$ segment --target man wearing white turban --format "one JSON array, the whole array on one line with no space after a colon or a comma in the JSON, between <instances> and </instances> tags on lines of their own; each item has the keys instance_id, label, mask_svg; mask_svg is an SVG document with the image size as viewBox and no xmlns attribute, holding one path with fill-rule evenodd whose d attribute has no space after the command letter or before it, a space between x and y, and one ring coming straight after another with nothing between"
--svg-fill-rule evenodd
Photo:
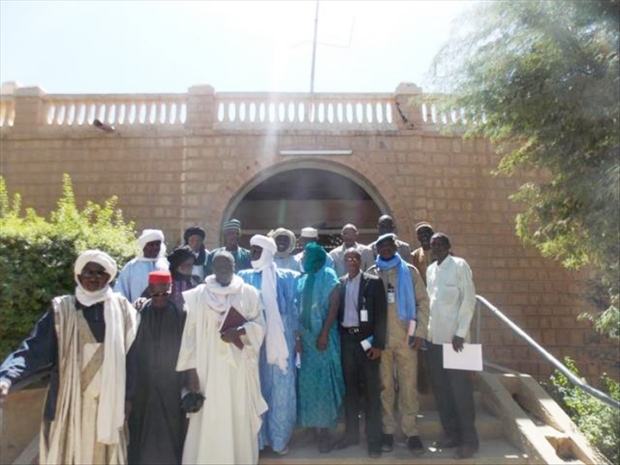
<instances>
[{"instance_id":1,"label":"man wearing white turban","mask_svg":"<svg viewBox=\"0 0 620 465\"><path fill-rule=\"evenodd\" d=\"M279 269L288 269L297 271L299 267L294 255L292 255L293 250L295 250L297 242L295 235L292 231L284 228L279 228L274 231L272 231L267 235L275 241L277 248L277 250L274 255L274 262Z\"/></svg>"},{"instance_id":2,"label":"man wearing white turban","mask_svg":"<svg viewBox=\"0 0 620 465\"><path fill-rule=\"evenodd\" d=\"M74 267L76 286L75 294L56 297L52 301L51 309L38 321L32 333L0 367L0 401L8 395L11 385L46 367L51 371L50 384L41 425L39 463L44 464L76 463L127 464L126 443L124 431L125 417L129 407L124 400L133 386L126 386L126 373L132 373L134 369L131 359L127 354L134 340L137 327L137 312L124 297L112 291L109 284L116 274L116 263L110 256L100 250L89 250L79 256Z\"/></svg>"},{"instance_id":3,"label":"man wearing white turban","mask_svg":"<svg viewBox=\"0 0 620 465\"><path fill-rule=\"evenodd\" d=\"M145 229L137 240L139 251L138 256L127 263L120 272L114 287L114 291L119 292L131 302L135 302L138 298L142 297L148 287L148 277L150 272L155 271L163 271L168 270L169 266L166 257L166 247L164 243L164 235L161 230L149 229Z\"/></svg>"},{"instance_id":4,"label":"man wearing white turban","mask_svg":"<svg viewBox=\"0 0 620 465\"><path fill-rule=\"evenodd\" d=\"M250 241L251 247L250 251L253 270L240 271L238 275L247 283L261 291L261 298L266 324L266 339L261 349L260 368L261 390L269 408L263 416L263 422L259 437L259 449L269 446L277 453L283 455L288 451L288 443L292 435L296 421L295 354L301 347L295 343L298 339L298 309L297 280L299 273L292 270L278 268L274 262L274 255L278 249L273 238L261 235L254 235Z\"/></svg>"}]
</instances>

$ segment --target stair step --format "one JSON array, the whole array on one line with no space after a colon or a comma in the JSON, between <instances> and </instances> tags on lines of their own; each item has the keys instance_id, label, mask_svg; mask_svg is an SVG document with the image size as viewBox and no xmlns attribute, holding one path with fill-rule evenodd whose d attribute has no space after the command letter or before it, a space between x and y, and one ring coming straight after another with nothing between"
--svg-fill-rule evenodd
<instances>
[{"instance_id":1,"label":"stair step","mask_svg":"<svg viewBox=\"0 0 620 465\"><path fill-rule=\"evenodd\" d=\"M435 399L432 393L426 394L418 394L418 398L419 406L420 410L435 410L436 408ZM478 411L483 408L481 401L481 395L480 391L474 390L473 395L475 404Z\"/></svg>"},{"instance_id":2,"label":"stair step","mask_svg":"<svg viewBox=\"0 0 620 465\"><path fill-rule=\"evenodd\" d=\"M477 408L476 413L476 419L475 423L479 438L482 440L493 439L499 439L503 438L503 430L501 420L495 417L482 409ZM439 413L435 410L428 410L420 412L418 416L418 426L422 439L429 438L440 438L443 432L439 417Z\"/></svg>"},{"instance_id":3,"label":"stair step","mask_svg":"<svg viewBox=\"0 0 620 465\"><path fill-rule=\"evenodd\" d=\"M523 464L528 462L527 455L519 451L505 441L500 439L481 440L479 452L472 459L457 460L452 458L455 449L438 451L431 448L432 441L425 441L426 451L421 457L414 456L408 451L404 442L396 442L393 452L385 453L378 459L372 459L368 457L366 445L360 442L360 445L337 451L335 450L327 454L319 454L315 441L297 442L291 445L289 453L284 456L280 456L270 451L261 452L259 464L263 465L330 464L377 464L421 464L498 465Z\"/></svg>"}]
</instances>

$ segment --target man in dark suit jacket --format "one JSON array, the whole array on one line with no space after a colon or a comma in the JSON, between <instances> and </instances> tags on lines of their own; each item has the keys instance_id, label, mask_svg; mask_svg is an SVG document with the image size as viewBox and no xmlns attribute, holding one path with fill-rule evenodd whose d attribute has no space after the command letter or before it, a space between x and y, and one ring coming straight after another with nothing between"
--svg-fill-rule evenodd
<instances>
[{"instance_id":1,"label":"man in dark suit jacket","mask_svg":"<svg viewBox=\"0 0 620 465\"><path fill-rule=\"evenodd\" d=\"M360 406L359 385L362 380L365 389L366 429L369 456L374 459L381 456L382 423L380 394L381 386L379 368L381 354L385 346L386 330L387 300L384 286L380 278L361 273L361 253L355 248L348 248L343 256L348 274L340 278L340 304L338 318L341 337L341 354L345 385L345 403L346 426L345 434L336 444L336 449L342 449L359 443L359 415Z\"/></svg>"}]
</instances>

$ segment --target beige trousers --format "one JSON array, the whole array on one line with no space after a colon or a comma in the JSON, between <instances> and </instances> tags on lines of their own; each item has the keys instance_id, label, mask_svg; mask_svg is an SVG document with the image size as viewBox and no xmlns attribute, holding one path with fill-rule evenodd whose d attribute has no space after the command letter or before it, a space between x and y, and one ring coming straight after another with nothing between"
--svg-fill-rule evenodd
<instances>
[{"instance_id":1,"label":"beige trousers","mask_svg":"<svg viewBox=\"0 0 620 465\"><path fill-rule=\"evenodd\" d=\"M396 430L396 423L394 411L396 380L398 385L398 409L402 431L407 437L419 435L417 424L417 415L419 411L419 406L417 388L417 352L404 344L398 344L385 349L381 355L380 371L382 388L381 392L382 414L383 434L394 434Z\"/></svg>"}]
</instances>

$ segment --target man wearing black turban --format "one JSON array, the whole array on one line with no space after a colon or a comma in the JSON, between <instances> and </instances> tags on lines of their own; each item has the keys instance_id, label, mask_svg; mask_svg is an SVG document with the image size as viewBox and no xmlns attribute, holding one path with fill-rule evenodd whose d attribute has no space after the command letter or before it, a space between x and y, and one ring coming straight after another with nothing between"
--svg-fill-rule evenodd
<instances>
[{"instance_id":1,"label":"man wearing black turban","mask_svg":"<svg viewBox=\"0 0 620 465\"><path fill-rule=\"evenodd\" d=\"M195 256L190 246L186 245L174 249L172 253L168 255L169 269L172 276L172 287L170 299L181 308L183 308L184 301L182 293L195 287L203 281L195 275L192 275L193 268L195 261Z\"/></svg>"},{"instance_id":2,"label":"man wearing black turban","mask_svg":"<svg viewBox=\"0 0 620 465\"><path fill-rule=\"evenodd\" d=\"M189 246L192 249L194 260L192 271L192 276L196 276L201 283L206 275L206 265L209 252L204 246L204 242L206 235L204 230L199 227L191 227L185 230L184 237L185 244Z\"/></svg>"}]
</instances>

